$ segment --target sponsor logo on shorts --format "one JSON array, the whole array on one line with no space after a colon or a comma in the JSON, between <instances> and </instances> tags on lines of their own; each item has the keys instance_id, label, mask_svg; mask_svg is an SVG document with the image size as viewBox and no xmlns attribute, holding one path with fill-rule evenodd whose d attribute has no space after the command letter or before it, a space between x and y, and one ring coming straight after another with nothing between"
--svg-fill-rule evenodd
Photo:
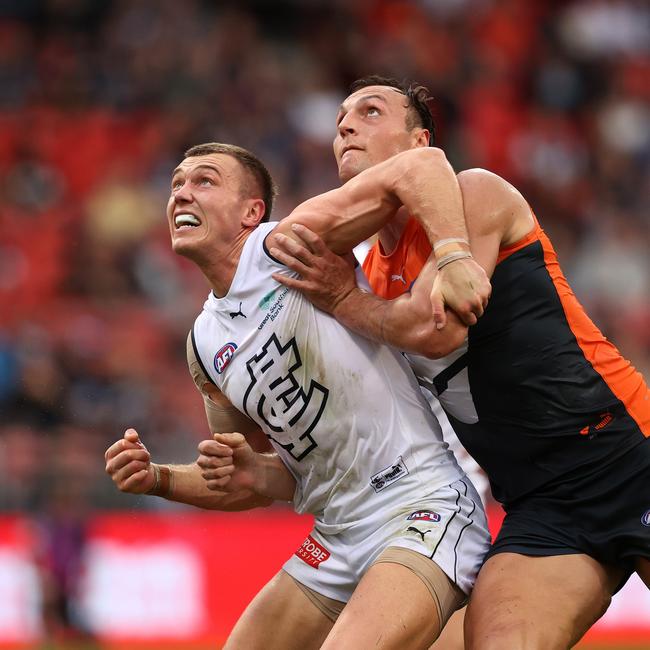
<instances>
[{"instance_id":1,"label":"sponsor logo on shorts","mask_svg":"<svg viewBox=\"0 0 650 650\"><path fill-rule=\"evenodd\" d=\"M231 361L238 346L233 342L228 342L215 354L214 361L214 365L217 373L220 374L224 371Z\"/></svg>"},{"instance_id":2,"label":"sponsor logo on shorts","mask_svg":"<svg viewBox=\"0 0 650 650\"><path fill-rule=\"evenodd\" d=\"M421 510L411 513L407 518L408 520L421 521L438 522L441 520L441 516L437 513L430 511Z\"/></svg>"},{"instance_id":3,"label":"sponsor logo on shorts","mask_svg":"<svg viewBox=\"0 0 650 650\"><path fill-rule=\"evenodd\" d=\"M642 515L641 519L641 523L645 526L646 526L650 527L650 509L649 509Z\"/></svg>"},{"instance_id":4,"label":"sponsor logo on shorts","mask_svg":"<svg viewBox=\"0 0 650 650\"><path fill-rule=\"evenodd\" d=\"M321 545L309 535L295 553L296 557L297 556L309 565L317 569L321 563L327 560L331 554Z\"/></svg>"},{"instance_id":5,"label":"sponsor logo on shorts","mask_svg":"<svg viewBox=\"0 0 650 650\"><path fill-rule=\"evenodd\" d=\"M370 483L375 492L379 492L391 485L409 473L407 468L403 460L402 456L399 456L395 463L379 472L370 478Z\"/></svg>"},{"instance_id":6,"label":"sponsor logo on shorts","mask_svg":"<svg viewBox=\"0 0 650 650\"><path fill-rule=\"evenodd\" d=\"M593 437L599 432L607 426L614 420L614 416L609 412L601 413L598 417L600 418L599 422L588 425L584 427L580 430L580 435L588 435L591 437Z\"/></svg>"}]
</instances>

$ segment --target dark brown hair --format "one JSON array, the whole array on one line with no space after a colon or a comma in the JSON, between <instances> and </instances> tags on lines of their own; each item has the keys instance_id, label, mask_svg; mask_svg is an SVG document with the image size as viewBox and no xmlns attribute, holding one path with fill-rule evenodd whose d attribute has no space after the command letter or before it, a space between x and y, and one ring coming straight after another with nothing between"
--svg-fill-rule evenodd
<instances>
[{"instance_id":1,"label":"dark brown hair","mask_svg":"<svg viewBox=\"0 0 650 650\"><path fill-rule=\"evenodd\" d=\"M185 158L217 154L224 154L235 158L247 173L249 180L242 183L242 188L249 198L259 194L265 205L265 212L261 222L269 221L273 206L274 199L277 194L277 189L268 170L261 160L247 150L235 145L211 142L193 146L184 153Z\"/></svg>"},{"instance_id":2,"label":"dark brown hair","mask_svg":"<svg viewBox=\"0 0 650 650\"><path fill-rule=\"evenodd\" d=\"M429 146L435 146L435 124L428 103L433 99L426 87L415 82L403 81L378 75L370 75L353 81L350 87L350 94L369 86L387 86L395 89L404 94L408 101L407 110L406 127L409 131L417 126L429 130Z\"/></svg>"}]
</instances>

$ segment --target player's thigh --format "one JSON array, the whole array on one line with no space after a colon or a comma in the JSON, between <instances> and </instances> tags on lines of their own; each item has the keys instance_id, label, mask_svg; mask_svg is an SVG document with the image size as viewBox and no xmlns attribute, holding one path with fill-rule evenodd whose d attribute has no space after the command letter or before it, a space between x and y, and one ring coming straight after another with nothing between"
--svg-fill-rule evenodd
<instances>
[{"instance_id":1,"label":"player's thigh","mask_svg":"<svg viewBox=\"0 0 650 650\"><path fill-rule=\"evenodd\" d=\"M247 607L235 626L223 650L306 650L319 648L334 624L301 590L285 571L280 571L256 596Z\"/></svg>"},{"instance_id":2,"label":"player's thigh","mask_svg":"<svg viewBox=\"0 0 650 650\"><path fill-rule=\"evenodd\" d=\"M430 650L464 650L465 646L464 641L464 620L467 607L463 607L455 612L444 626L440 635L430 648Z\"/></svg>"},{"instance_id":3,"label":"player's thigh","mask_svg":"<svg viewBox=\"0 0 650 650\"><path fill-rule=\"evenodd\" d=\"M587 555L577 554L535 557L511 553L500 553L489 558L480 571L469 604L465 624L465 640L469 650L519 650L565 650L575 644L608 607L612 594L622 577L622 570L606 567Z\"/></svg>"},{"instance_id":4,"label":"player's thigh","mask_svg":"<svg viewBox=\"0 0 650 650\"><path fill-rule=\"evenodd\" d=\"M431 593L420 577L403 565L387 562L371 565L361 580L323 645L323 650L337 650L341 648L371 648L379 650L427 649L440 632L439 616Z\"/></svg>"},{"instance_id":5,"label":"player's thigh","mask_svg":"<svg viewBox=\"0 0 650 650\"><path fill-rule=\"evenodd\" d=\"M635 568L638 574L649 589L650 589L650 559L646 558L637 558L635 565Z\"/></svg>"}]
</instances>

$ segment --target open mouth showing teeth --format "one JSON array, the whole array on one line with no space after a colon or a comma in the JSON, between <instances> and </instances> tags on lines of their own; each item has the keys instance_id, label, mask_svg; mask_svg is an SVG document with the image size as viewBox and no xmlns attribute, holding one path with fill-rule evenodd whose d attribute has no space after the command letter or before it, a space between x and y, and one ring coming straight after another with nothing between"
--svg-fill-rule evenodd
<instances>
[{"instance_id":1,"label":"open mouth showing teeth","mask_svg":"<svg viewBox=\"0 0 650 650\"><path fill-rule=\"evenodd\" d=\"M201 223L198 218L191 214L181 214L176 216L174 220L176 228L180 228L184 226L194 227L198 227Z\"/></svg>"}]
</instances>

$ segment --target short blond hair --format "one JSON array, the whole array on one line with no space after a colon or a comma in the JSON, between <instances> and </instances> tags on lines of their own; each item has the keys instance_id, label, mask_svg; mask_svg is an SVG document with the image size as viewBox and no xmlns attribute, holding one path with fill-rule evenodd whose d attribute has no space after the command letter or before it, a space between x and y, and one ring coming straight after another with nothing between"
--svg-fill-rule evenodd
<instances>
[{"instance_id":1,"label":"short blond hair","mask_svg":"<svg viewBox=\"0 0 650 650\"><path fill-rule=\"evenodd\" d=\"M203 156L213 154L224 154L235 158L246 172L251 182L244 181L242 188L249 198L254 198L258 196L264 201L265 211L262 222L269 221L273 206L274 199L277 195L277 188L268 170L258 157L244 148L230 144L211 142L193 146L185 152L184 158Z\"/></svg>"}]
</instances>

